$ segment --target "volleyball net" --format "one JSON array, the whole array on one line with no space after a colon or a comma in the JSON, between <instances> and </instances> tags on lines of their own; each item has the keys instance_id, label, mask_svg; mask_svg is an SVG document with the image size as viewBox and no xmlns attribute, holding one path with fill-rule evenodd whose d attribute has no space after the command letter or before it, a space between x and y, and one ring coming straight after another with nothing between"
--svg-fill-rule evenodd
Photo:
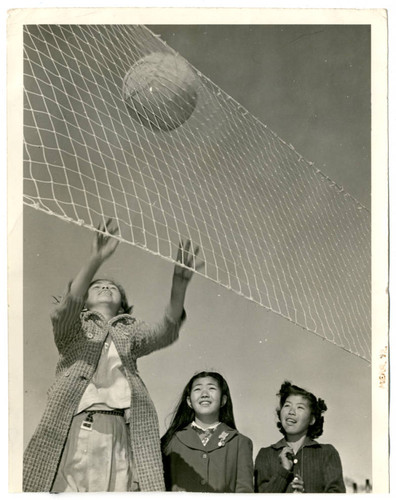
<instances>
[{"instance_id":1,"label":"volleyball net","mask_svg":"<svg viewBox=\"0 0 396 500\"><path fill-rule=\"evenodd\" d=\"M133 119L123 96L123 81L131 66L143 57L155 52L174 53L172 49L146 27L138 25L25 25L24 30L24 203L33 208L94 230L99 221L112 217L118 222L119 239L173 262L180 239L189 238L200 247L200 257L206 262L199 274L268 309L305 329L362 358L369 361L371 341L370 214L368 210L211 81L193 67L198 82L196 106L191 116L182 126L167 132L150 130Z\"/></svg>"}]
</instances>

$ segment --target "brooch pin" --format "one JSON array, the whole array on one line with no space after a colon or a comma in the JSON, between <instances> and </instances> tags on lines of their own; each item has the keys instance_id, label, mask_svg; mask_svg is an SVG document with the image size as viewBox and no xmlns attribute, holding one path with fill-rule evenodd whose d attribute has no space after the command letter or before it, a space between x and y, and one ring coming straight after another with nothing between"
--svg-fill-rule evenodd
<instances>
[{"instance_id":1,"label":"brooch pin","mask_svg":"<svg viewBox=\"0 0 396 500\"><path fill-rule=\"evenodd\" d=\"M228 433L224 431L219 435L219 439L218 446L221 447L225 445L225 441L229 433Z\"/></svg>"}]
</instances>

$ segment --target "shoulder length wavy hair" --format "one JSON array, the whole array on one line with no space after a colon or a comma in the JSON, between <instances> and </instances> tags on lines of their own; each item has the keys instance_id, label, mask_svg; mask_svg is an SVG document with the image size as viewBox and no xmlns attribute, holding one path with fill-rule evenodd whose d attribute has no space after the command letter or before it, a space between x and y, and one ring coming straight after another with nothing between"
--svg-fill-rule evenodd
<instances>
[{"instance_id":1,"label":"shoulder length wavy hair","mask_svg":"<svg viewBox=\"0 0 396 500\"><path fill-rule=\"evenodd\" d=\"M304 389L297 386L286 380L281 386L278 395L280 399L279 406L276 411L279 421L277 422L277 426L281 433L286 437L286 432L283 427L280 420L280 412L287 398L291 395L299 395L308 401L311 411L311 416L315 417L315 422L308 427L307 436L314 440L316 438L323 434L324 419L323 414L327 409L327 407L324 400L318 398L313 394Z\"/></svg>"}]
</instances>

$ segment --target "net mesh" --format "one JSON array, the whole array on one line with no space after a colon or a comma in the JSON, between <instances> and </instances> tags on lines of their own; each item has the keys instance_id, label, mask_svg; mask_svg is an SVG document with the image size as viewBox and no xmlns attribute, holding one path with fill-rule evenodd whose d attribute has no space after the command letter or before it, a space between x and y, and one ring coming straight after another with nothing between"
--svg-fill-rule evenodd
<instances>
[{"instance_id":1,"label":"net mesh","mask_svg":"<svg viewBox=\"0 0 396 500\"><path fill-rule=\"evenodd\" d=\"M174 53L171 48L144 26L100 25L25 25L24 30L24 204L94 230L99 221L112 217L117 221L121 240L173 261L181 238L189 238L200 247L200 255L207 265L198 273L270 310L307 330L364 359L370 360L370 212L216 85L194 68L198 84L196 107L191 116L182 126L167 132L153 131L134 120L123 97L122 88L125 76L136 61L154 52Z\"/></svg>"}]
</instances>

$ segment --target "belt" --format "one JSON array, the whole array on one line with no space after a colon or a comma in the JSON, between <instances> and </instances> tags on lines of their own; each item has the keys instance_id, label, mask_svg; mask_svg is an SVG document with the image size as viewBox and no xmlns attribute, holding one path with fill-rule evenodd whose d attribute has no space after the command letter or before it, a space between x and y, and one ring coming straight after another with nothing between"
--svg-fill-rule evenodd
<instances>
[{"instance_id":1,"label":"belt","mask_svg":"<svg viewBox=\"0 0 396 500\"><path fill-rule=\"evenodd\" d=\"M92 430L93 419L93 415L96 414L114 415L117 416L124 416L124 410L107 410L109 411L103 410L87 410L83 413L87 413L86 417L82 423L81 428L88 430Z\"/></svg>"},{"instance_id":2,"label":"belt","mask_svg":"<svg viewBox=\"0 0 396 500\"><path fill-rule=\"evenodd\" d=\"M122 409L117 409L113 410L86 410L83 412L87 413L87 419L90 415L91 416L96 413L111 415L124 416L125 411Z\"/></svg>"}]
</instances>

